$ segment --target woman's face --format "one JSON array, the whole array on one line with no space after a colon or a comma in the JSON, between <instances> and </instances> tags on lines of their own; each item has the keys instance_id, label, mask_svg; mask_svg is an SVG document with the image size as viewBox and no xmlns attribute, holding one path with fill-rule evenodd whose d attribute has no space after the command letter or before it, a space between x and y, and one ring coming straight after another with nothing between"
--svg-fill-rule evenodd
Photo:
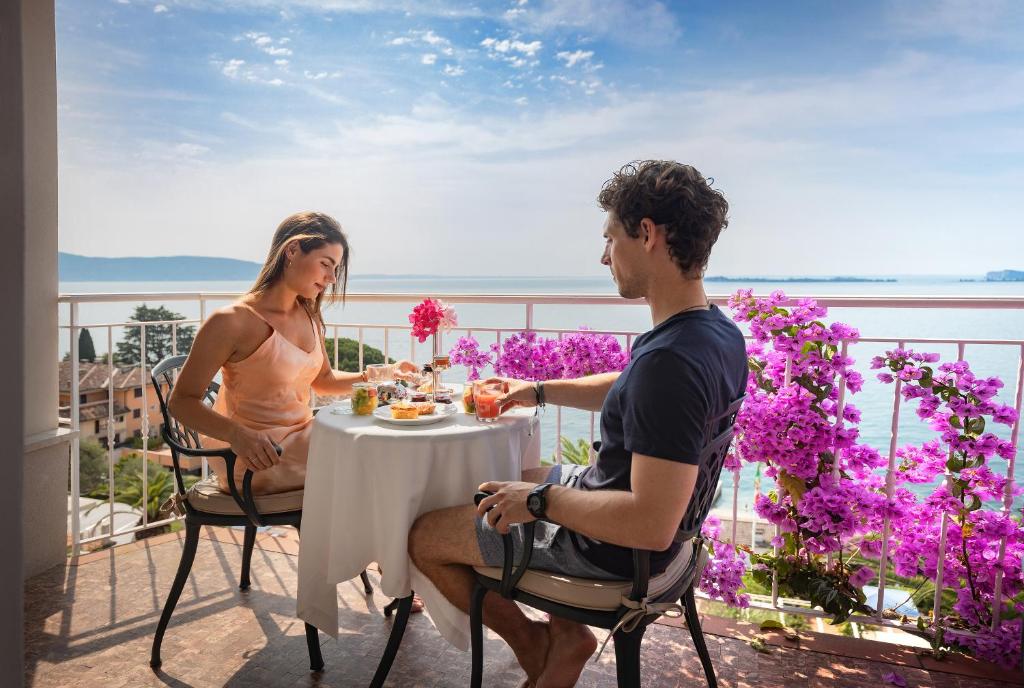
<instances>
[{"instance_id":1,"label":"woman's face","mask_svg":"<svg viewBox=\"0 0 1024 688\"><path fill-rule=\"evenodd\" d=\"M314 299L337 281L339 267L344 256L343 247L339 244L328 243L305 254L297 244L288 252L288 260L285 271L285 278L290 287L299 294L308 299Z\"/></svg>"}]
</instances>

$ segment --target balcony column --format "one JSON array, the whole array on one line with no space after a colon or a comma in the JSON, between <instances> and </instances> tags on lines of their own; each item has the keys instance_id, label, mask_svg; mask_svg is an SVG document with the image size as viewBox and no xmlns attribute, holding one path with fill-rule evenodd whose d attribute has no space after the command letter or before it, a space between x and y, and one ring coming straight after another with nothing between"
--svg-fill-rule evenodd
<instances>
[{"instance_id":1,"label":"balcony column","mask_svg":"<svg viewBox=\"0 0 1024 688\"><path fill-rule=\"evenodd\" d=\"M54 0L21 0L12 4L20 10L20 20L12 28L20 28L20 77L15 81L4 78L5 89L16 83L18 92L3 100L20 104L22 115L20 129L23 157L21 166L22 206L20 229L22 233L22 268L19 272L23 309L19 327L10 327L9 334L23 333L23 362L19 367L23 377L17 388L22 389L23 482L22 530L23 540L23 573L25 578L66 562L67 506L67 480L71 441L68 431L59 429L55 410L58 405L58 287L57 104Z\"/></svg>"}]
</instances>

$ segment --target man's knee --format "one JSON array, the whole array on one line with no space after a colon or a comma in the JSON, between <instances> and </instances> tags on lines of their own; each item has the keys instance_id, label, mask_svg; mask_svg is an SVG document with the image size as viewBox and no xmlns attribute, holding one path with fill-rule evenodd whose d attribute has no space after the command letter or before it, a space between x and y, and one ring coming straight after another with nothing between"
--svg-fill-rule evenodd
<instances>
[{"instance_id":1,"label":"man's knee","mask_svg":"<svg viewBox=\"0 0 1024 688\"><path fill-rule=\"evenodd\" d=\"M419 516L413 524L409 532L408 543L408 551L411 559L418 565L423 562L428 560L428 556L431 549L429 542L430 533L433 532L429 522L434 519L437 512L429 512Z\"/></svg>"}]
</instances>

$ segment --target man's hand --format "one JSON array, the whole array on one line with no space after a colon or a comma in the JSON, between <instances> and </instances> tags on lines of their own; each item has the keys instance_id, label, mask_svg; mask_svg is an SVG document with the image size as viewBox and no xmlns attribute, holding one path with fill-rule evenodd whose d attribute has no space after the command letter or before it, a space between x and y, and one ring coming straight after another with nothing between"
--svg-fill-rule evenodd
<instances>
[{"instance_id":1,"label":"man's hand","mask_svg":"<svg viewBox=\"0 0 1024 688\"><path fill-rule=\"evenodd\" d=\"M495 493L483 499L477 507L477 514L486 518L489 524L503 535L508 533L510 525L530 522L536 520L527 508L526 503L529 494L536 484L525 482L510 482L492 481L480 485L478 489L482 491Z\"/></svg>"},{"instance_id":2,"label":"man's hand","mask_svg":"<svg viewBox=\"0 0 1024 688\"><path fill-rule=\"evenodd\" d=\"M504 393L498 400L498 404L503 408L511 402L511 406L516 406L531 407L536 406L537 399L534 382L524 381L507 378L494 377L488 379L487 382L499 382L503 384Z\"/></svg>"}]
</instances>

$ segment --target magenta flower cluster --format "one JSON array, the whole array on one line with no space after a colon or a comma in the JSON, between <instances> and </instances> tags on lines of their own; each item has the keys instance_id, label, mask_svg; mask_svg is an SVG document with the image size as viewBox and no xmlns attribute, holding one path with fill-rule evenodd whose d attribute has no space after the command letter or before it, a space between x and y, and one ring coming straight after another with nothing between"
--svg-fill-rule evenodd
<instances>
[{"instance_id":1,"label":"magenta flower cluster","mask_svg":"<svg viewBox=\"0 0 1024 688\"><path fill-rule=\"evenodd\" d=\"M993 471L987 461L995 456L1010 460L1016 448L986 426L990 423L1012 425L1017 419L1014 409L995 400L1003 384L998 378L976 376L965 361L940 364L938 354L895 349L871 361L882 383L899 383L903 399L916 402L916 413L938 433L937 440L897 449L892 483L887 491L884 470L889 462L875 449L859 442L860 410L848 401L865 383L843 345L857 342L858 331L840 323L825 324L827 311L808 298L791 302L781 291L759 299L742 290L729 301L737 321L748 323L750 332L748 396L737 419L737 441L726 467L736 471L743 462L759 462L778 488L756 498L755 509L760 516L779 526L782 535L774 540L778 555L751 554L755 578L773 569L783 584L813 579L820 590L826 583L850 599L844 613L864 607L865 597L858 590L876 576L876 568L851 564L851 554L879 559L885 522L890 524L889 559L897 576L937 578L941 556L945 588L958 591L956 603L941 612L938 625L929 630L937 647L951 647L1006 666L1019 661L1021 616L1024 612L1021 561L1024 556L1024 528L1009 508L1012 497L1005 471ZM747 604L742 593L745 548L720 541L715 524L705 527L705 536L713 540L713 557L700 582L705 593L739 607ZM907 488L910 483L939 485L923 499ZM944 518L946 523L946 551L939 553ZM1002 575L1002 595L995 599L996 575ZM993 609L1000 604L1002 622L993 625Z\"/></svg>"},{"instance_id":2,"label":"magenta flower cluster","mask_svg":"<svg viewBox=\"0 0 1024 688\"><path fill-rule=\"evenodd\" d=\"M945 477L923 501L904 511L892 522L891 555L897 575L923 575L935 580L941 556L944 585L957 591L957 599L941 619L946 642L955 642L979 657L1007 665L1017 663L1020 655L1020 614L1024 612L1024 604L1012 601L1024 591L1020 566L1024 551L1024 528L1008 509L1014 495L1005 472L992 470L987 462L996 457L1010 461L1016 450L1011 442L988 430L989 423L1011 426L1018 420L1016 410L995 400L1004 383L996 377L976 377L966 360L940 364L937 369L930 365L940 360L937 354L895 349L873 359L871 365L883 383L899 383L903 399L917 402L917 413L940 437L920 446L905 446L897 452L896 482L933 483ZM1001 622L993 627L993 609L1000 607ZM1002 575L1002 595L995 597L997 576ZM943 516L946 522L945 552L941 548Z\"/></svg>"},{"instance_id":3,"label":"magenta flower cluster","mask_svg":"<svg viewBox=\"0 0 1024 688\"><path fill-rule=\"evenodd\" d=\"M468 380L480 380L480 371L492 364L492 357L489 352L482 352L479 343L473 336L465 336L459 338L449 354L451 364L460 365L468 368Z\"/></svg>"},{"instance_id":4,"label":"magenta flower cluster","mask_svg":"<svg viewBox=\"0 0 1024 688\"><path fill-rule=\"evenodd\" d=\"M488 352L481 351L479 343L472 337L461 337L450 352L451 362L469 368L469 379L479 379L480 371L492 364L496 375L531 381L581 377L592 374L623 370L628 363L629 355L614 336L595 333L582 327L579 331L566 334L560 339L543 337L532 331L519 332L508 337L500 344L491 344Z\"/></svg>"}]
</instances>

